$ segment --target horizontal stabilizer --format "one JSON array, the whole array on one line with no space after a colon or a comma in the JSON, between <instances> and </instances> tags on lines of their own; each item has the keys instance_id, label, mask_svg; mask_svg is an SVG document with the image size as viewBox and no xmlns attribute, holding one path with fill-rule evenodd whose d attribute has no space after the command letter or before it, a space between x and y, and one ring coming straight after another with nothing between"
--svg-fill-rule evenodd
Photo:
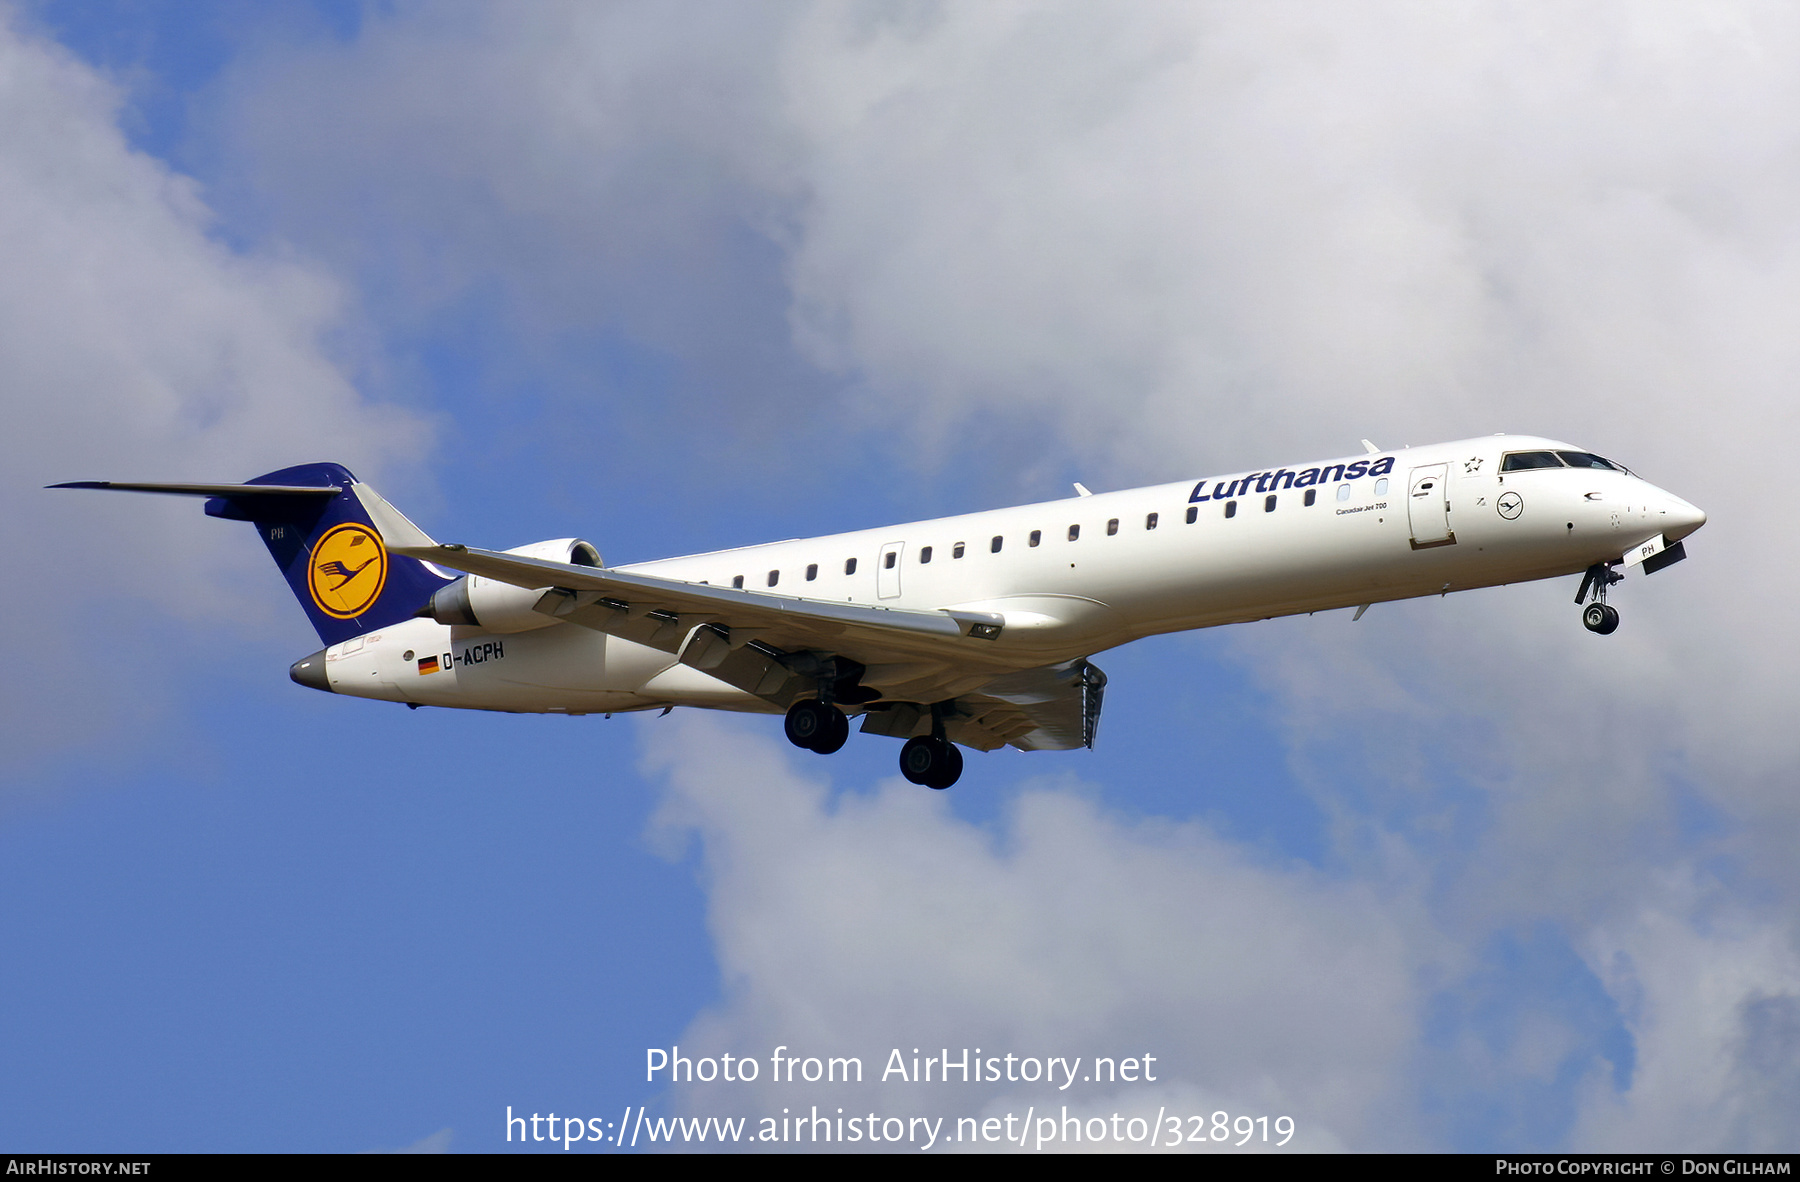
<instances>
[{"instance_id":1,"label":"horizontal stabilizer","mask_svg":"<svg viewBox=\"0 0 1800 1182\"><path fill-rule=\"evenodd\" d=\"M74 481L45 486L52 489L90 489L210 497L277 496L328 497L337 495L343 489L338 486L311 486L255 484L139 483L106 481Z\"/></svg>"},{"instance_id":2,"label":"horizontal stabilizer","mask_svg":"<svg viewBox=\"0 0 1800 1182\"><path fill-rule=\"evenodd\" d=\"M386 553L361 499L350 491L364 488L347 468L332 462L290 466L241 483L75 481L48 487L147 493L207 498L203 510L209 517L251 523L261 538L321 640L329 646L411 618L419 605L455 579L402 555ZM404 518L381 502L389 515L423 538Z\"/></svg>"}]
</instances>

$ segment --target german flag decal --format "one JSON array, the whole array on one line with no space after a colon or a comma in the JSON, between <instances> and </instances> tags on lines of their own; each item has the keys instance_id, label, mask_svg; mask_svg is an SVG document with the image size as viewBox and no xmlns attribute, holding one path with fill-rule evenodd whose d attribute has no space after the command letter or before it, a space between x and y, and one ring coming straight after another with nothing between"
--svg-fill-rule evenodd
<instances>
[{"instance_id":1,"label":"german flag decal","mask_svg":"<svg viewBox=\"0 0 1800 1182\"><path fill-rule=\"evenodd\" d=\"M417 663L419 675L424 675L438 672L440 668L439 656L434 655L419 659Z\"/></svg>"}]
</instances>

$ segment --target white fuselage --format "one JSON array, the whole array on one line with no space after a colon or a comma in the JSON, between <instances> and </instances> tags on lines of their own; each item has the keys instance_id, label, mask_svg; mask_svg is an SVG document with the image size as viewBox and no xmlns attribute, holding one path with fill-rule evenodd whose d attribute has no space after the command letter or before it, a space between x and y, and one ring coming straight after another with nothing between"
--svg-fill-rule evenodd
<instances>
[{"instance_id":1,"label":"white fuselage","mask_svg":"<svg viewBox=\"0 0 1800 1182\"><path fill-rule=\"evenodd\" d=\"M1552 468L1500 473L1501 454L1536 448L1573 450L1569 444L1533 437L1497 436L1110 493L624 566L620 571L806 599L922 609L958 608L1003 614L1003 633L983 655L986 665L1026 669L1092 654L1153 634L1574 574L1660 535L1674 544L1706 520L1697 508L1627 472L1587 468ZM416 618L326 649L327 675L333 692L425 705L574 714L684 705L766 712L779 708L677 661L673 655L564 621L506 635ZM418 659L432 654L448 662L424 675ZM1365 470L1384 459L1391 469L1379 477Z\"/></svg>"}]
</instances>

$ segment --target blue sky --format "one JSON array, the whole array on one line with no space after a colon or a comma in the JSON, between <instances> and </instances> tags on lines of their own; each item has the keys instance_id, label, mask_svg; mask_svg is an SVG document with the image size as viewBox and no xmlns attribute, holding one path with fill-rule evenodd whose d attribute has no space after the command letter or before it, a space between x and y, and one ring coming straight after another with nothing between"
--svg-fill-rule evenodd
<instances>
[{"instance_id":1,"label":"blue sky","mask_svg":"<svg viewBox=\"0 0 1800 1182\"><path fill-rule=\"evenodd\" d=\"M13 674L0 697L0 1143L15 1151L505 1149L504 1112L764 1114L798 1103L983 1117L1042 1103L1294 1116L1307 1149L1790 1149L1800 1120L1800 897L1791 554L1771 545L1794 421L1800 23L1768 7L1435 10L1379 5L1332 17L1308 5L532 5L29 4L8 9L0 49L0 367L10 420L3 617ZM975 755L954 792L930 795L898 780L891 742L859 737L828 761L786 747L774 718L537 718L405 710L302 691L284 670L317 644L254 538L183 503L39 492L66 478L233 479L312 459L345 461L433 533L501 547L575 533L620 562L1062 496L1074 478L1103 489L1500 430L1555 434L1612 455L1710 511L1687 564L1619 589L1626 626L1605 641L1583 632L1561 581L1148 641L1097 658L1112 680L1094 753ZM1157 1054L1159 1083L1064 1097L1030 1088L671 1088L642 1080L648 1046L767 1055L778 1044L882 1062L892 1047L972 1045L1054 1055Z\"/></svg>"}]
</instances>

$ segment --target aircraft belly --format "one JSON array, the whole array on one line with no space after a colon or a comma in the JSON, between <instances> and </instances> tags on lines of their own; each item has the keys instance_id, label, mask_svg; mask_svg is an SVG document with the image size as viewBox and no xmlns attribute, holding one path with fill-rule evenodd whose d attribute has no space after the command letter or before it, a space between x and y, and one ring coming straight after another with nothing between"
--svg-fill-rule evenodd
<instances>
[{"instance_id":1,"label":"aircraft belly","mask_svg":"<svg viewBox=\"0 0 1800 1182\"><path fill-rule=\"evenodd\" d=\"M570 625L498 636L472 627L448 627L422 620L391 628L348 653L331 653L327 673L334 692L435 706L525 712L610 712L643 709L677 702L737 709L767 706L738 690L675 663L671 654Z\"/></svg>"},{"instance_id":2,"label":"aircraft belly","mask_svg":"<svg viewBox=\"0 0 1800 1182\"><path fill-rule=\"evenodd\" d=\"M652 701L709 708L764 712L778 712L778 708L748 692L730 685L688 665L675 662L642 685L638 692Z\"/></svg>"}]
</instances>

